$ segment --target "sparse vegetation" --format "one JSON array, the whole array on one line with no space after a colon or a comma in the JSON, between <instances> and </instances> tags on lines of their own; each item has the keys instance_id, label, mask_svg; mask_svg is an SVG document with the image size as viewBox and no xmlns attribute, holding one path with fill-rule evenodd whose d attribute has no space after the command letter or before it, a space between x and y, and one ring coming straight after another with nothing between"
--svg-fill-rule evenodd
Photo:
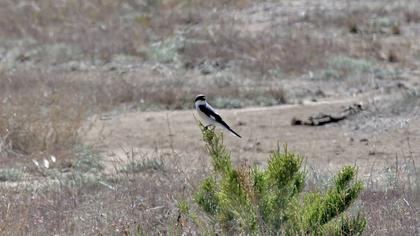
<instances>
[{"instance_id":1,"label":"sparse vegetation","mask_svg":"<svg viewBox=\"0 0 420 236\"><path fill-rule=\"evenodd\" d=\"M77 171L86 172L91 172L96 173L101 172L104 168L103 164L101 162L100 156L94 151L89 147L82 146L81 148L80 146L76 152L78 157L74 165L74 167Z\"/></svg>"},{"instance_id":2,"label":"sparse vegetation","mask_svg":"<svg viewBox=\"0 0 420 236\"><path fill-rule=\"evenodd\" d=\"M218 108L240 108L291 104L269 112L263 108L250 108L254 112L221 110L230 124L241 131L242 141L226 139L234 154L249 163L235 169L238 159L232 159L232 173L243 173L242 177L269 176L270 170L262 161L270 149L265 145L279 140L314 158L304 161L305 166L319 173L305 178L306 188L284 201L295 204L296 208L281 208L283 213L289 213L297 228L289 228L285 218L282 230L298 230L310 228L311 232L345 232L352 228L363 228L363 216L369 221L364 232L369 235L419 235L420 195L418 162L419 96L418 76L420 52L418 26L420 19L419 3L411 0L393 1L360 1L312 2L308 0L282 1L218 0L214 1L194 0L135 1L111 0L16 1L6 0L0 3L0 199L0 235L127 234L175 234L219 231L232 214L244 223L232 225L231 229L252 231L271 230L273 218L262 216L255 208L242 207L243 212L235 212L231 209L215 213L217 204L200 203L210 214L201 214L191 202L177 203L177 199L190 199L206 176L213 175L213 182L208 179L204 189L218 188L220 183L230 183L209 170L210 164L199 143L194 129L190 129L190 111L168 112L162 124L162 110L190 110L195 94L202 93L208 95L210 103ZM365 187L357 201L342 215L315 229L308 215L299 211L310 206L314 215L323 200L333 191L335 182L329 178L339 171L338 164L356 164L360 167L359 176ZM351 100L361 98L367 109L361 114L338 125L315 130L291 129L287 120L290 113L316 111L319 107L330 109L336 101ZM146 157L135 156L131 158L112 156L122 145L142 149ZM189 219L201 224L186 223L180 212L198 213ZM245 195L241 206L257 206ZM233 199L221 198L227 205ZM364 216L356 213L363 208ZM309 99L313 105L305 106Z\"/></svg>"},{"instance_id":3,"label":"sparse vegetation","mask_svg":"<svg viewBox=\"0 0 420 236\"><path fill-rule=\"evenodd\" d=\"M333 79L342 80L351 79L351 77L361 77L365 73L370 72L374 70L374 64L370 61L362 59L351 58L343 56L337 56L339 57L334 57L329 60L327 69L320 73L320 79Z\"/></svg>"},{"instance_id":4,"label":"sparse vegetation","mask_svg":"<svg viewBox=\"0 0 420 236\"><path fill-rule=\"evenodd\" d=\"M23 173L20 169L11 168L9 169L0 169L0 182L4 182L8 181L12 182L21 180Z\"/></svg>"},{"instance_id":5,"label":"sparse vegetation","mask_svg":"<svg viewBox=\"0 0 420 236\"><path fill-rule=\"evenodd\" d=\"M153 171L162 170L163 168L163 164L161 160L157 160L151 159L152 160L147 159L149 160L133 161L132 161L126 164L120 171L120 172L125 173L139 173L145 171Z\"/></svg>"}]
</instances>

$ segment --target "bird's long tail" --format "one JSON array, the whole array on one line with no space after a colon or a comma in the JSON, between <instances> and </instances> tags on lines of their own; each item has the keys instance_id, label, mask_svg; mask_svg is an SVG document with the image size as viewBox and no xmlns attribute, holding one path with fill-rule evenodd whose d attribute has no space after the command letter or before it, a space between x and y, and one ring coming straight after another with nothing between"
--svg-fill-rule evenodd
<instances>
[{"instance_id":1,"label":"bird's long tail","mask_svg":"<svg viewBox=\"0 0 420 236\"><path fill-rule=\"evenodd\" d=\"M241 138L241 136L233 130L230 128L228 128L229 131L236 136L240 138Z\"/></svg>"},{"instance_id":2,"label":"bird's long tail","mask_svg":"<svg viewBox=\"0 0 420 236\"><path fill-rule=\"evenodd\" d=\"M242 137L232 129L223 121L220 122L221 121L219 121L222 126L224 128L234 135L240 138Z\"/></svg>"}]
</instances>

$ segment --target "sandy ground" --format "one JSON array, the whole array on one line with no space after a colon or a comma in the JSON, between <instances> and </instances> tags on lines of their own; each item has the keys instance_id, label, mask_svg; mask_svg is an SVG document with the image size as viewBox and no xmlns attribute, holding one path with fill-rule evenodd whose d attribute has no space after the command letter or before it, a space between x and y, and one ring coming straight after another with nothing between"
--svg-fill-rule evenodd
<instances>
[{"instance_id":1,"label":"sandy ground","mask_svg":"<svg viewBox=\"0 0 420 236\"><path fill-rule=\"evenodd\" d=\"M375 131L375 122L369 126L357 124L362 120L363 114L342 122L318 127L300 126L292 126L290 122L293 117L304 117L321 112L337 112L349 105L356 102L366 102L366 98L354 98L345 100L325 101L300 105L289 105L259 108L250 108L218 111L230 125L242 135L241 140L225 132L225 142L231 151L235 163L259 164L264 166L271 150L275 149L278 144L282 145L287 144L289 150L294 151L302 155L305 159L307 169L312 170L325 176L330 176L344 165L358 165L360 172L360 178L374 182L381 182L381 178L387 178L384 174L388 167L392 167L397 161L399 165L420 165L420 159L416 154L420 153L420 147L416 144L420 143L420 119L416 118L398 120L393 126L386 129L379 127ZM88 141L97 145L105 154L105 160L107 164L107 171L118 170L118 166L132 158L131 152L137 153L134 158L160 158L168 165L172 165L186 172L202 171L210 169L209 158L205 153L204 147L200 132L195 120L193 109L183 111L139 112L126 113L98 120L87 137Z\"/></svg>"}]
</instances>

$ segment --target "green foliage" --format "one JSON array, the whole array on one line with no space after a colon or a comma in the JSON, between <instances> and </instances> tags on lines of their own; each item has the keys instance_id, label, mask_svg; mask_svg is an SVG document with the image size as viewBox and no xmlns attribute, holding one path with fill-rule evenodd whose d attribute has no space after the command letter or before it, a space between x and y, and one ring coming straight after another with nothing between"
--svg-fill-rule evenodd
<instances>
[{"instance_id":1,"label":"green foliage","mask_svg":"<svg viewBox=\"0 0 420 236\"><path fill-rule=\"evenodd\" d=\"M206 148L210 155L211 155L214 169L215 172L225 175L232 172L233 170L232 164L230 158L230 152L228 152L223 144L223 136L215 134L213 129L209 128L202 127L203 138L206 143Z\"/></svg>"},{"instance_id":2,"label":"green foliage","mask_svg":"<svg viewBox=\"0 0 420 236\"><path fill-rule=\"evenodd\" d=\"M375 70L375 64L371 61L364 59L360 59L344 56L337 56L329 59L328 63L328 67L319 74L314 77L321 79L350 79L355 77L359 77L361 74L369 72Z\"/></svg>"},{"instance_id":3,"label":"green foliage","mask_svg":"<svg viewBox=\"0 0 420 236\"><path fill-rule=\"evenodd\" d=\"M214 171L212 176L205 179L201 184L194 200L218 227L226 234L246 234L261 235L265 234L278 235L361 235L367 223L365 218L359 214L355 217L348 216L345 212L357 198L362 189L362 183L356 180L357 171L355 167L345 167L335 176L332 186L324 192L303 192L305 180L305 173L302 169L302 157L291 152L285 146L283 153L278 149L272 153L268 162L268 167L264 170L256 166L252 167L245 165L236 168L232 165L229 152L223 144L223 135L214 133L214 129L206 128L200 124L207 149L211 157Z\"/></svg>"},{"instance_id":4,"label":"green foliage","mask_svg":"<svg viewBox=\"0 0 420 236\"><path fill-rule=\"evenodd\" d=\"M216 194L216 189L217 185L216 181L212 178L206 178L202 183L195 197L196 202L202 207L205 212L214 216L216 214L219 203L218 198Z\"/></svg>"},{"instance_id":5,"label":"green foliage","mask_svg":"<svg viewBox=\"0 0 420 236\"><path fill-rule=\"evenodd\" d=\"M43 170L43 172L56 179L64 186L76 187L87 186L87 185L92 186L99 185L103 178L102 172L105 167L102 161L100 154L89 146L81 145L82 146L77 146L76 150L78 158L74 163L73 168L71 172L67 174L61 173L54 169L48 170ZM104 181L101 185L109 187Z\"/></svg>"},{"instance_id":6,"label":"green foliage","mask_svg":"<svg viewBox=\"0 0 420 236\"><path fill-rule=\"evenodd\" d=\"M131 161L124 166L120 171L120 172L125 173L138 173L146 171L152 171L163 170L164 166L163 162L161 160L151 159L147 159L145 160L137 160Z\"/></svg>"},{"instance_id":7,"label":"green foliage","mask_svg":"<svg viewBox=\"0 0 420 236\"><path fill-rule=\"evenodd\" d=\"M179 62L179 58L178 51L182 49L184 46L185 40L182 36L178 35L175 36L170 38L169 38L164 41L160 41L153 44L151 46L148 52L149 57L158 62L164 63L168 63Z\"/></svg>"},{"instance_id":8,"label":"green foliage","mask_svg":"<svg viewBox=\"0 0 420 236\"><path fill-rule=\"evenodd\" d=\"M11 181L11 182L18 181L22 178L23 172L19 169L11 168L9 169L0 169L0 182Z\"/></svg>"},{"instance_id":9,"label":"green foliage","mask_svg":"<svg viewBox=\"0 0 420 236\"><path fill-rule=\"evenodd\" d=\"M364 59L358 59L350 57L343 56L339 56L337 57L333 57L328 63L329 67L340 71L344 71L356 73L361 73L370 71L371 69L374 65L371 61Z\"/></svg>"},{"instance_id":10,"label":"green foliage","mask_svg":"<svg viewBox=\"0 0 420 236\"><path fill-rule=\"evenodd\" d=\"M352 181L355 177L356 171L354 167L344 167L336 177L334 181L335 183L333 187L328 190L323 194L318 193L309 195L302 208L305 212L301 212L302 214L306 214L305 225L309 226L310 232L316 232L331 220L346 210L357 197L362 189L362 183L359 181L352 183Z\"/></svg>"},{"instance_id":11,"label":"green foliage","mask_svg":"<svg viewBox=\"0 0 420 236\"><path fill-rule=\"evenodd\" d=\"M100 156L89 147L85 146L80 146L77 151L78 155L78 159L75 163L75 170L79 171L83 173L91 172L92 173L97 173L103 170L104 166L101 161Z\"/></svg>"},{"instance_id":12,"label":"green foliage","mask_svg":"<svg viewBox=\"0 0 420 236\"><path fill-rule=\"evenodd\" d=\"M359 214L357 216L353 218L346 216L342 216L339 222L334 226L340 226L334 230L335 234L344 235L342 236L353 235L362 235L363 231L367 224L367 222L366 218L365 218Z\"/></svg>"},{"instance_id":13,"label":"green foliage","mask_svg":"<svg viewBox=\"0 0 420 236\"><path fill-rule=\"evenodd\" d=\"M242 99L238 98L217 97L216 97L213 104L216 106L214 107L223 108L230 108L228 109L237 108L241 108L245 106L244 102L246 102Z\"/></svg>"}]
</instances>

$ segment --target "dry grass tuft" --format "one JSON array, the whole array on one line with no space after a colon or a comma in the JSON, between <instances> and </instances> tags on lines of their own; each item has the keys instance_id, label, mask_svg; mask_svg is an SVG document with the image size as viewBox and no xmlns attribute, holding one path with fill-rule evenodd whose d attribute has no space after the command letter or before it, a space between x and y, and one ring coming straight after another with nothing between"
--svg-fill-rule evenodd
<instances>
[{"instance_id":1,"label":"dry grass tuft","mask_svg":"<svg viewBox=\"0 0 420 236\"><path fill-rule=\"evenodd\" d=\"M2 107L0 111L0 135L9 148L3 151L11 153L24 154L33 154L41 152L54 152L71 149L79 140L78 132L83 125L86 114L86 107L80 97L75 96L71 88L57 85L51 87L47 80L40 75L20 74L15 75L3 74L3 79L0 80Z\"/></svg>"},{"instance_id":2,"label":"dry grass tuft","mask_svg":"<svg viewBox=\"0 0 420 236\"><path fill-rule=\"evenodd\" d=\"M350 4L341 11L330 5L325 8L309 4L304 12L285 2L264 2L245 0L226 1L182 0L135 1L113 0L54 0L20 1L5 0L0 3L0 165L0 189L2 193L0 208L0 232L5 235L26 234L42 235L51 234L112 234L136 233L175 234L177 229L178 200L189 197L204 173L180 170L175 163L141 162L126 166L127 170L112 174L106 173L100 160L81 155L82 138L94 118L106 113L115 113L130 110L190 109L194 94L206 93L215 107L228 108L275 105L293 101L288 95L296 90L309 91L317 81L310 81L306 75L324 72L331 77L357 78L363 89L367 88L366 78L381 91L381 86L391 80L396 81L402 73L383 71L379 79L375 78L376 69L390 66L412 76L409 70L418 71L418 33L416 29L420 19L418 3L392 5L380 4L376 1ZM403 181L396 181L402 186L389 190L370 188L364 192L361 201L369 218L368 234L418 234L419 189L408 185ZM396 106L395 112L405 114L417 112L419 96L411 96ZM332 85L333 93L319 89L320 94L337 94L337 84L349 91L348 83L321 80L319 86ZM31 160L43 160L51 155L57 156L57 163L42 169L35 167ZM193 233L200 229L190 228L185 230ZM372 72L371 61L376 62ZM244 172L244 182L249 182Z\"/></svg>"},{"instance_id":3,"label":"dry grass tuft","mask_svg":"<svg viewBox=\"0 0 420 236\"><path fill-rule=\"evenodd\" d=\"M402 234L409 235L415 235L418 231L418 216L420 213L420 209L417 207L420 203L419 197L420 191L414 192L407 192L408 189L398 189L387 191L376 191L368 189L361 195L361 202L365 210L365 213L368 217L368 221L367 234L382 235L398 235Z\"/></svg>"},{"instance_id":4,"label":"dry grass tuft","mask_svg":"<svg viewBox=\"0 0 420 236\"><path fill-rule=\"evenodd\" d=\"M295 74L300 74L306 71L323 66L324 61L319 59L326 57L328 54L340 51L340 46L334 43L331 39L319 37L311 32L297 32L283 36L276 34L259 34L255 36L242 35L241 32L221 27L208 32L203 32L187 36L190 38L196 38L201 43L192 43L187 45L183 52L184 63L190 65L196 66L204 60L224 60L228 62L235 62L239 63L241 67L250 72L258 72L259 75L264 75L270 70L280 68L283 72Z\"/></svg>"}]
</instances>

